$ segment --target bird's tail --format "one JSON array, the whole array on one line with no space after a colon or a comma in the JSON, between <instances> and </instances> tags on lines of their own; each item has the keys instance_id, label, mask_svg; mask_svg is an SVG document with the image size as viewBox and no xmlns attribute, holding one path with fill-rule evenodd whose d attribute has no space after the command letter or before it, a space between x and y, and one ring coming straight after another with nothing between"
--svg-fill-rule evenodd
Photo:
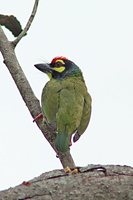
<instances>
[{"instance_id":1,"label":"bird's tail","mask_svg":"<svg viewBox=\"0 0 133 200\"><path fill-rule=\"evenodd\" d=\"M69 149L70 139L71 136L69 134L63 133L57 133L56 139L55 140L55 144L57 151L64 153L65 152Z\"/></svg>"}]
</instances>

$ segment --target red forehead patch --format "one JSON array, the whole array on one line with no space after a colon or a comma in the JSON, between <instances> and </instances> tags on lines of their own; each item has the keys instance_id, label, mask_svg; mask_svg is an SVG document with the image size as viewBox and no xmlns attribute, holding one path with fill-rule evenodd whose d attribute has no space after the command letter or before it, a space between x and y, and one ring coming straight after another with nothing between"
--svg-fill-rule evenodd
<instances>
[{"instance_id":1,"label":"red forehead patch","mask_svg":"<svg viewBox=\"0 0 133 200\"><path fill-rule=\"evenodd\" d=\"M57 59L58 60L68 60L66 57L62 56L58 56L54 58L53 58L51 62L51 63L55 63Z\"/></svg>"}]
</instances>

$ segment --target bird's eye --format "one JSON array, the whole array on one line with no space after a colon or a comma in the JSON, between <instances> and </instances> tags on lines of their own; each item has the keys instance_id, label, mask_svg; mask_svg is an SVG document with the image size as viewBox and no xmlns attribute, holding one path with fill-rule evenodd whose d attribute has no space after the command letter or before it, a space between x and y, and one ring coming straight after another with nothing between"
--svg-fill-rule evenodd
<instances>
[{"instance_id":1,"label":"bird's eye","mask_svg":"<svg viewBox=\"0 0 133 200\"><path fill-rule=\"evenodd\" d=\"M56 62L54 65L54 67L58 68L62 66L63 64L60 62Z\"/></svg>"}]
</instances>

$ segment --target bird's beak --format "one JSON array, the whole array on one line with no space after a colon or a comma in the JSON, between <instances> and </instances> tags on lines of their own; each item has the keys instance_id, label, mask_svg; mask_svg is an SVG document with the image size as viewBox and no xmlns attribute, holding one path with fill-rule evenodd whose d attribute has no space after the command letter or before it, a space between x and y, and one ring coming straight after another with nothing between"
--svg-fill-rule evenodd
<instances>
[{"instance_id":1,"label":"bird's beak","mask_svg":"<svg viewBox=\"0 0 133 200\"><path fill-rule=\"evenodd\" d=\"M39 70L47 74L50 73L54 72L53 71L53 70L50 66L50 64L46 63L44 64L35 64L34 66Z\"/></svg>"}]
</instances>

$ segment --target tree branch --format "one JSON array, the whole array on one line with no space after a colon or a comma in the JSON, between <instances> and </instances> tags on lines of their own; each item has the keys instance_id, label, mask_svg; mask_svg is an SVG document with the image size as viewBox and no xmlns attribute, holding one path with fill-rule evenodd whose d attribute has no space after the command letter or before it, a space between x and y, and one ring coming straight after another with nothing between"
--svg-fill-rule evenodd
<instances>
[{"instance_id":1,"label":"tree branch","mask_svg":"<svg viewBox=\"0 0 133 200\"><path fill-rule=\"evenodd\" d=\"M40 0L35 0L34 6L30 17L24 29L16 39L12 42L9 42L0 25L0 50L3 56L5 65L6 65L18 89L22 97L22 98L26 105L33 118L40 113L41 113L41 108L39 102L39 101L34 94L34 93L22 69L17 59L16 55L14 51L14 48L27 32L28 31L35 16L37 9L39 1ZM56 134L54 130L50 127L43 123L42 120L40 120L36 122L38 127L42 132L44 136L50 144L56 153L55 144L55 138ZM75 164L72 157L70 153L70 151L69 151L64 154L60 153L58 156L62 165L64 168L68 166L71 168L75 168Z\"/></svg>"},{"instance_id":2,"label":"tree branch","mask_svg":"<svg viewBox=\"0 0 133 200\"><path fill-rule=\"evenodd\" d=\"M27 107L33 118L42 111L39 103L39 101L34 94L34 93L22 69L19 63L15 54L13 45L12 44L7 38L2 29L0 25L0 50L3 56L5 65L6 65L18 89ZM53 128L49 127L40 120L40 121L37 122L37 125L42 132L44 136L50 144L55 151L55 143L54 145L55 137L56 133L51 129ZM59 158L61 163L64 168L68 166L72 168L76 167L69 151L65 154L59 154Z\"/></svg>"},{"instance_id":3,"label":"tree branch","mask_svg":"<svg viewBox=\"0 0 133 200\"><path fill-rule=\"evenodd\" d=\"M36 14L36 13L38 6L39 0L35 0L35 1L31 15L25 27L21 33L19 35L12 43L15 48L16 46L20 40L24 37L29 29Z\"/></svg>"},{"instance_id":4,"label":"tree branch","mask_svg":"<svg viewBox=\"0 0 133 200\"><path fill-rule=\"evenodd\" d=\"M92 166L92 165L86 167L81 169L81 173L74 175L68 175L63 172L63 170L56 170L42 174L42 175L31 180L27 182L24 181L23 183L13 188L9 188L8 190L2 191L0 193L0 199L17 199L21 200L32 199L51 200L55 199L62 200L82 200L80 199L87 200L114 200L112 199L119 200L133 200L133 168L127 166L107 165L103 166L107 171L107 176L101 171L96 171L98 170L93 171L89 170ZM97 166L93 166L94 168Z\"/></svg>"},{"instance_id":5,"label":"tree branch","mask_svg":"<svg viewBox=\"0 0 133 200\"><path fill-rule=\"evenodd\" d=\"M3 56L5 65L6 65L18 89L27 107L33 118L41 112L41 108L39 102L39 101L36 97L24 73L19 63L15 54L14 49L11 42L8 40L1 27L0 25L0 50ZM55 151L56 153L55 146L54 142L55 140L55 133L52 129L42 122L42 120L37 121L37 125L42 132L44 136L50 144ZM67 153L63 154L59 154L59 158L61 163L64 168L68 166L72 168L76 167L69 151Z\"/></svg>"}]
</instances>

